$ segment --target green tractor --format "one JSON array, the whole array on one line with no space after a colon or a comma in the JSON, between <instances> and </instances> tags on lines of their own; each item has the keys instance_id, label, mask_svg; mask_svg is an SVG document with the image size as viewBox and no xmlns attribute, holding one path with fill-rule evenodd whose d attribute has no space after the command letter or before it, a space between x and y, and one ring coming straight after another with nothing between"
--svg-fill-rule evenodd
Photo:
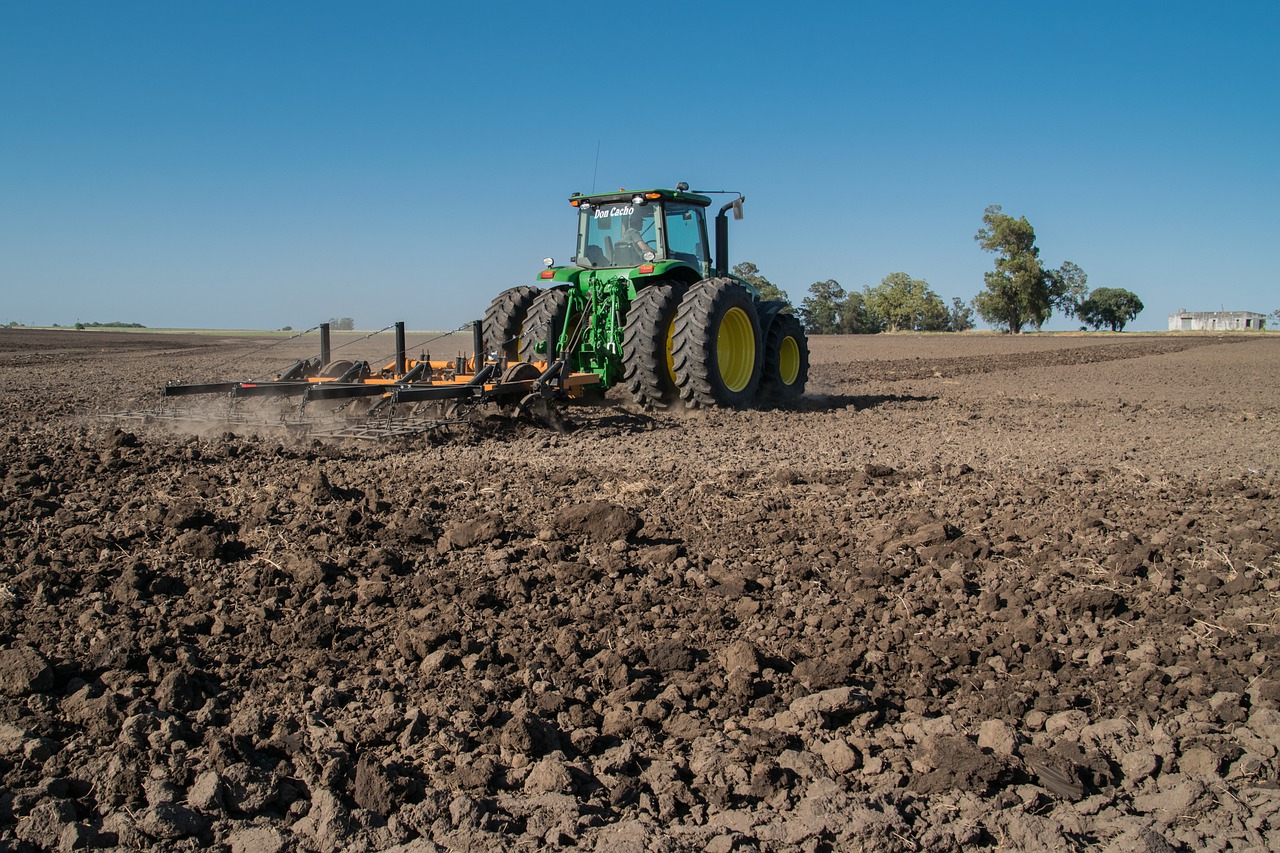
<instances>
[{"instance_id":1,"label":"green tractor","mask_svg":"<svg viewBox=\"0 0 1280 853\"><path fill-rule=\"evenodd\" d=\"M676 188L573 195L568 199L579 215L577 250L569 265L557 265L548 257L537 286L517 286L502 292L490 305L482 325L486 351L510 361L554 363L560 358L570 372L595 374L602 391L623 384L637 403L647 408L663 408L682 402L687 406L746 408L756 404L783 403L803 395L810 365L806 333L785 302L763 301L755 287L730 274L728 254L728 211L741 220L744 197L739 194L719 210L714 223L716 250L714 261L708 249L707 211L713 200L681 183Z\"/></svg>"}]
</instances>

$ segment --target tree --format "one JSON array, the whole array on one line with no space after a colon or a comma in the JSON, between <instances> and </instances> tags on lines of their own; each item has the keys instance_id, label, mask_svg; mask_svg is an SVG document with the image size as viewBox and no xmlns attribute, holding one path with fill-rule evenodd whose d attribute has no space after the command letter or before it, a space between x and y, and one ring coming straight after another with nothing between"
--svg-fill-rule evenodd
<instances>
[{"instance_id":1,"label":"tree","mask_svg":"<svg viewBox=\"0 0 1280 853\"><path fill-rule=\"evenodd\" d=\"M1271 312L1270 318L1272 323L1276 325L1280 325L1280 309Z\"/></svg>"},{"instance_id":2,"label":"tree","mask_svg":"<svg viewBox=\"0 0 1280 853\"><path fill-rule=\"evenodd\" d=\"M760 292L761 299L765 301L782 301L790 304L791 300L786 292L772 283L765 277L759 273L758 267L753 263L744 261L735 265L732 270L732 274L746 281Z\"/></svg>"},{"instance_id":3,"label":"tree","mask_svg":"<svg viewBox=\"0 0 1280 853\"><path fill-rule=\"evenodd\" d=\"M1065 261L1058 270L1047 270L1054 306L1058 308L1068 317L1078 317L1080 304L1088 297L1087 276L1082 268L1070 261Z\"/></svg>"},{"instance_id":4,"label":"tree","mask_svg":"<svg viewBox=\"0 0 1280 853\"><path fill-rule=\"evenodd\" d=\"M1041 327L1051 314L1062 273L1046 270L1040 260L1034 229L1024 217L1017 219L1003 213L1000 205L990 205L983 215L984 226L974 237L983 250L996 253L995 270L984 274L986 289L975 297L974 306L983 319L992 325L1006 326L1012 334L1020 333L1024 326L1030 324Z\"/></svg>"},{"instance_id":5,"label":"tree","mask_svg":"<svg viewBox=\"0 0 1280 853\"><path fill-rule=\"evenodd\" d=\"M1127 290L1115 288L1097 288L1080 303L1078 315L1082 322L1096 330L1107 325L1113 332L1122 331L1127 323L1132 321L1145 307L1137 295Z\"/></svg>"},{"instance_id":6,"label":"tree","mask_svg":"<svg viewBox=\"0 0 1280 853\"><path fill-rule=\"evenodd\" d=\"M879 285L866 289L866 305L869 311L878 316L889 331L909 330L926 331L943 331L947 329L950 317L945 304L928 286L927 281L911 279L905 272L895 272L885 277Z\"/></svg>"},{"instance_id":7,"label":"tree","mask_svg":"<svg viewBox=\"0 0 1280 853\"><path fill-rule=\"evenodd\" d=\"M883 330L883 325L879 317L867 308L865 287L863 291L851 291L840 304L839 317L839 332L846 334L876 334Z\"/></svg>"},{"instance_id":8,"label":"tree","mask_svg":"<svg viewBox=\"0 0 1280 853\"><path fill-rule=\"evenodd\" d=\"M961 298L953 297L952 306L949 312L949 331L958 332L966 331L974 327L973 310L967 306Z\"/></svg>"},{"instance_id":9,"label":"tree","mask_svg":"<svg viewBox=\"0 0 1280 853\"><path fill-rule=\"evenodd\" d=\"M841 331L841 307L847 295L843 288L834 279L820 282L816 282L809 287L810 296L802 300L798 313L801 321L807 331L814 334L834 334Z\"/></svg>"},{"instance_id":10,"label":"tree","mask_svg":"<svg viewBox=\"0 0 1280 853\"><path fill-rule=\"evenodd\" d=\"M354 320L349 317L343 317L341 318L330 318L329 323L332 330L337 331L350 331L354 329Z\"/></svg>"}]
</instances>

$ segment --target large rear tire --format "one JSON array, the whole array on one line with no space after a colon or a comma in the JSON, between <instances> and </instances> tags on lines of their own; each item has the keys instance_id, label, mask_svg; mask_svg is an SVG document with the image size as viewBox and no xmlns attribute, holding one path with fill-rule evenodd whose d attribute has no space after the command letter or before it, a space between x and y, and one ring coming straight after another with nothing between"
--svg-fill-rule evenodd
<instances>
[{"instance_id":1,"label":"large rear tire","mask_svg":"<svg viewBox=\"0 0 1280 853\"><path fill-rule=\"evenodd\" d=\"M717 406L744 409L753 403L761 380L763 345L755 301L742 285L730 278L711 278L695 284L683 298L677 313L673 343L673 356L676 381L682 397L690 407L710 407Z\"/></svg>"},{"instance_id":2,"label":"large rear tire","mask_svg":"<svg viewBox=\"0 0 1280 853\"><path fill-rule=\"evenodd\" d=\"M801 324L793 314L779 313L774 318L765 337L763 369L759 395L763 402L790 402L803 395L809 372L809 351L807 337Z\"/></svg>"},{"instance_id":3,"label":"large rear tire","mask_svg":"<svg viewBox=\"0 0 1280 853\"><path fill-rule=\"evenodd\" d=\"M665 408L679 400L674 364L673 343L676 315L686 286L679 283L655 282L642 289L630 304L624 328L623 357L623 380L634 401L645 408Z\"/></svg>"},{"instance_id":4,"label":"large rear tire","mask_svg":"<svg viewBox=\"0 0 1280 853\"><path fill-rule=\"evenodd\" d=\"M520 345L520 359L527 362L549 362L553 351L560 357L568 354L557 351L559 338L565 329L568 318L569 294L567 290L557 289L543 292L536 297L528 312ZM570 329L570 341L575 337L576 329ZM539 346L545 342L545 347Z\"/></svg>"},{"instance_id":5,"label":"large rear tire","mask_svg":"<svg viewBox=\"0 0 1280 853\"><path fill-rule=\"evenodd\" d=\"M494 298L486 312L482 327L484 346L488 353L497 353L512 362L520 357L522 332L529 310L541 290L535 286L517 286L504 291Z\"/></svg>"}]
</instances>

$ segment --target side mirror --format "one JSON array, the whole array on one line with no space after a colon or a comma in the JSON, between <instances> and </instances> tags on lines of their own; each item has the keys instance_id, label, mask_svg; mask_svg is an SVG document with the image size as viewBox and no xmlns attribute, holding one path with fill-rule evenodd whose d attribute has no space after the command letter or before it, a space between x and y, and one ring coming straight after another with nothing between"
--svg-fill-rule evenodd
<instances>
[{"instance_id":1,"label":"side mirror","mask_svg":"<svg viewBox=\"0 0 1280 853\"><path fill-rule=\"evenodd\" d=\"M743 203L745 199L740 197L736 199L732 202L733 218L736 220L743 220Z\"/></svg>"}]
</instances>

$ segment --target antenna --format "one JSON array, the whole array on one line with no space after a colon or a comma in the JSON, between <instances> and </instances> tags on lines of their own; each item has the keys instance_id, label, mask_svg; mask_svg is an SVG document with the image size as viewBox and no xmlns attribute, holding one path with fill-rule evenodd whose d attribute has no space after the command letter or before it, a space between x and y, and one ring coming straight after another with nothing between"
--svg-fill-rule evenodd
<instances>
[{"instance_id":1,"label":"antenna","mask_svg":"<svg viewBox=\"0 0 1280 853\"><path fill-rule=\"evenodd\" d=\"M593 168L592 193L594 195L596 188L596 182L598 171L598 166L601 144L601 140L598 139L595 160L595 164Z\"/></svg>"}]
</instances>

